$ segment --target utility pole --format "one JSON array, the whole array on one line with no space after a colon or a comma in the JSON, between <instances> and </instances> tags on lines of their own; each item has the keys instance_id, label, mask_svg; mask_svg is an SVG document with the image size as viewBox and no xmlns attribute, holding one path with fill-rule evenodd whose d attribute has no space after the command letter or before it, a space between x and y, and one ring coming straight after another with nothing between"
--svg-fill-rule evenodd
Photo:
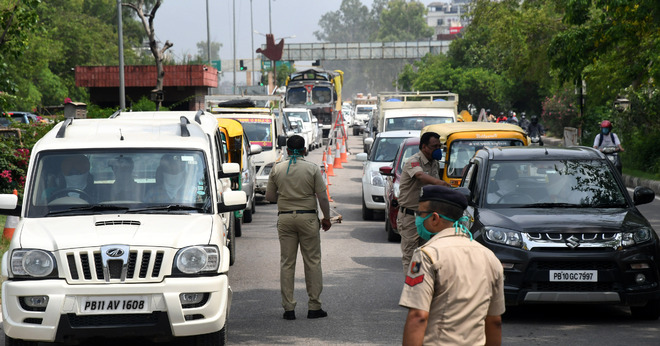
<instances>
[{"instance_id":1,"label":"utility pole","mask_svg":"<svg viewBox=\"0 0 660 346\"><path fill-rule=\"evenodd\" d=\"M122 21L122 0L117 0L118 22L118 35L119 57L119 81L120 85L119 92L119 106L120 110L124 110L126 108L125 95L125 89L124 66L123 38Z\"/></svg>"},{"instance_id":2,"label":"utility pole","mask_svg":"<svg viewBox=\"0 0 660 346\"><path fill-rule=\"evenodd\" d=\"M254 51L255 53L254 44L254 39L253 18L253 11L252 0L250 0L250 4L251 22L251 48L252 56L251 54L252 60L252 67L250 73L251 71L252 77L252 85L255 85L255 80L254 76L256 71L255 69L254 62Z\"/></svg>"},{"instance_id":3,"label":"utility pole","mask_svg":"<svg viewBox=\"0 0 660 346\"><path fill-rule=\"evenodd\" d=\"M233 0L233 65L233 94L236 94L236 33L235 6L235 0Z\"/></svg>"}]
</instances>

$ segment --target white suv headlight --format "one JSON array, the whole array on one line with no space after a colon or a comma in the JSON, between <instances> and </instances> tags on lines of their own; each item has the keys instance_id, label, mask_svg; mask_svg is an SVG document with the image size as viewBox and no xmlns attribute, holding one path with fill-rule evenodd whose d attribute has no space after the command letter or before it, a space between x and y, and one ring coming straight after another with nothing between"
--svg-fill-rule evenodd
<instances>
[{"instance_id":1,"label":"white suv headlight","mask_svg":"<svg viewBox=\"0 0 660 346\"><path fill-rule=\"evenodd\" d=\"M179 250L176 257L176 268L181 272L187 274L196 274L202 272L216 272L219 266L220 258L218 248L215 246L191 246Z\"/></svg>"},{"instance_id":2,"label":"white suv headlight","mask_svg":"<svg viewBox=\"0 0 660 346\"><path fill-rule=\"evenodd\" d=\"M53 273L55 266L55 259L51 253L43 250L33 249L21 249L19 250L13 250L11 258L11 270L14 275L22 276L45 277Z\"/></svg>"}]
</instances>

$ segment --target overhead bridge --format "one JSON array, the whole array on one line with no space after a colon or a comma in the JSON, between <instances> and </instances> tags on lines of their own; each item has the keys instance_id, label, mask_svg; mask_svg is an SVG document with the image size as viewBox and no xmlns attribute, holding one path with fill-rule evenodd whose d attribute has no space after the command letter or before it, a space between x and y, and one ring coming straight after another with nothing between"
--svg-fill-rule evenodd
<instances>
[{"instance_id":1,"label":"overhead bridge","mask_svg":"<svg viewBox=\"0 0 660 346\"><path fill-rule=\"evenodd\" d=\"M435 55L442 53L447 53L451 41L413 41L409 42L380 42L358 43L315 43L285 44L283 48L283 54L281 60L288 61L339 60L371 60L394 59L419 59L429 53ZM265 45L262 45L262 49L265 49Z\"/></svg>"}]
</instances>

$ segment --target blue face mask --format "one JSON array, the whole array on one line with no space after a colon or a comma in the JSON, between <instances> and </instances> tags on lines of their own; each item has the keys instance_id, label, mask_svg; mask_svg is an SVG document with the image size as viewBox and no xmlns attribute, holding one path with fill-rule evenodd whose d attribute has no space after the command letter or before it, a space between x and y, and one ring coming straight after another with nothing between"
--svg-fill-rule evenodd
<instances>
[{"instance_id":1,"label":"blue face mask","mask_svg":"<svg viewBox=\"0 0 660 346\"><path fill-rule=\"evenodd\" d=\"M423 218L419 216L416 216L415 223L417 230L418 235L423 239L427 241L435 234L430 232L425 228L424 223L424 221L433 215L433 213L428 213L430 214Z\"/></svg>"},{"instance_id":2,"label":"blue face mask","mask_svg":"<svg viewBox=\"0 0 660 346\"><path fill-rule=\"evenodd\" d=\"M609 128L602 128L602 133L605 135L609 134L610 130Z\"/></svg>"},{"instance_id":3,"label":"blue face mask","mask_svg":"<svg viewBox=\"0 0 660 346\"><path fill-rule=\"evenodd\" d=\"M436 149L432 152L432 158L436 160L442 160L442 149L440 148Z\"/></svg>"}]
</instances>

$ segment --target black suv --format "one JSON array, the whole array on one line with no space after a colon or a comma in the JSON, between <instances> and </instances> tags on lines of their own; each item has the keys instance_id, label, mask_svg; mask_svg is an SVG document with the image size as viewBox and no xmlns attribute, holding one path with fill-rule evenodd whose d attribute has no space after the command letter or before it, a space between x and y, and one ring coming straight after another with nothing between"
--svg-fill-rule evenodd
<instances>
[{"instance_id":1,"label":"black suv","mask_svg":"<svg viewBox=\"0 0 660 346\"><path fill-rule=\"evenodd\" d=\"M621 304L630 306L633 317L656 320L660 315L659 261L660 251L658 236L649 223L635 206L653 201L655 193L646 187L637 187L631 198L613 164L599 151L586 147L559 148L537 147L510 147L506 148L485 148L476 153L465 172L461 185L470 202L466 212L470 218L469 227L475 239L493 251L503 264L505 276L504 288L507 305L535 303L588 303Z\"/></svg>"}]
</instances>

